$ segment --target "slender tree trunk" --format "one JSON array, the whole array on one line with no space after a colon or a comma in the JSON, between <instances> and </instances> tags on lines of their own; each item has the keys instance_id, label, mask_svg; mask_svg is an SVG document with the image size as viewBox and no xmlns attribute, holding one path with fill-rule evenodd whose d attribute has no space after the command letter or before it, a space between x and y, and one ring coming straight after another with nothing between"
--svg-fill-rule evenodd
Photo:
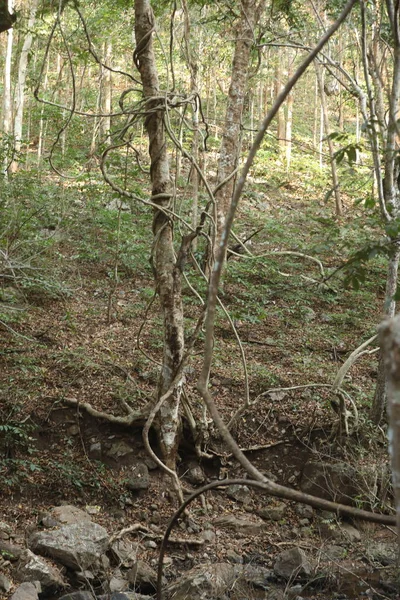
<instances>
[{"instance_id":1,"label":"slender tree trunk","mask_svg":"<svg viewBox=\"0 0 400 600\"><path fill-rule=\"evenodd\" d=\"M277 55L277 60L275 70L274 92L275 100L282 90L283 86L282 61L282 51L283 50L279 49ZM281 150L285 147L285 118L283 108L278 111L277 120L277 133L278 143Z\"/></svg>"},{"instance_id":2,"label":"slender tree trunk","mask_svg":"<svg viewBox=\"0 0 400 600\"><path fill-rule=\"evenodd\" d=\"M254 29L264 6L264 0L259 1L253 0L242 0L241 5L241 13L237 31L228 99L224 128L219 155L217 185L227 182L221 187L216 196L217 206L217 232L214 241L218 244L227 212L231 201L235 183L235 178L233 174L238 165L240 153L241 135L241 122L249 68L251 51L254 37Z\"/></svg>"},{"instance_id":3,"label":"slender tree trunk","mask_svg":"<svg viewBox=\"0 0 400 600\"><path fill-rule=\"evenodd\" d=\"M33 41L33 35L32 30L35 23L38 4L38 0L32 0L31 3L28 24L28 31L23 44L19 61L17 86L15 100L14 141L15 152L14 159L11 165L11 172L16 172L18 168L19 156L21 148L22 133L24 109L25 93L25 86L28 62L28 57Z\"/></svg>"},{"instance_id":4,"label":"slender tree trunk","mask_svg":"<svg viewBox=\"0 0 400 600\"><path fill-rule=\"evenodd\" d=\"M4 150L4 157L2 169L3 174L6 178L8 174L8 169L10 162L10 152L11 146L10 141L10 137L12 133L12 109L11 86L11 67L12 59L13 37L13 29L11 28L7 30L7 45L5 61L4 74L3 105L3 134L5 139ZM13 14L13 0L8 0L8 13Z\"/></svg>"},{"instance_id":5,"label":"slender tree trunk","mask_svg":"<svg viewBox=\"0 0 400 600\"><path fill-rule=\"evenodd\" d=\"M333 143L330 137L330 128L329 115L324 88L323 79L320 66L315 63L316 74L318 83L321 105L324 122L324 131L327 138L329 151L332 177L332 181L334 189L335 203L335 211L337 216L341 216L343 211L341 197L339 187L339 181L337 173L336 163L334 159L334 148Z\"/></svg>"},{"instance_id":6,"label":"slender tree trunk","mask_svg":"<svg viewBox=\"0 0 400 600\"><path fill-rule=\"evenodd\" d=\"M102 67L101 85L102 91L101 95L102 99L102 112L108 116L101 118L101 125L102 133L106 141L110 142L111 121L112 97L112 72ZM104 47L104 61L106 65L110 65L112 56L112 46L111 42L107 42Z\"/></svg>"},{"instance_id":7,"label":"slender tree trunk","mask_svg":"<svg viewBox=\"0 0 400 600\"><path fill-rule=\"evenodd\" d=\"M173 241L173 226L170 218L161 209L169 206L171 201L169 165L162 110L157 110L158 101L152 99L160 94L158 76L153 46L154 16L149 0L135 0L135 26L136 46L134 58L142 80L144 98L149 98L146 105L149 112L145 121L145 127L148 135L151 165L152 198L161 208L155 210L153 221L154 245L152 259L153 271L162 309L164 322L164 347L162 365L158 389L159 398L166 393L170 388L182 359L184 347L182 294L181 293L181 270L175 259ZM180 421L179 410L181 386L178 382L169 398L162 405L156 422L162 454L166 464L170 469L175 469L180 433Z\"/></svg>"},{"instance_id":8,"label":"slender tree trunk","mask_svg":"<svg viewBox=\"0 0 400 600\"><path fill-rule=\"evenodd\" d=\"M38 139L37 156L37 166L39 171L42 157L44 150L45 144L44 140L45 136L44 135L45 127L44 108L44 104L42 104L40 116L39 131ZM43 91L45 92L47 89L49 68L50 58L50 51L47 58L45 75L43 83Z\"/></svg>"},{"instance_id":9,"label":"slender tree trunk","mask_svg":"<svg viewBox=\"0 0 400 600\"><path fill-rule=\"evenodd\" d=\"M287 98L286 128L285 139L286 137L286 171L289 175L291 161L292 141L292 125L293 107L294 97L292 91ZM293 68L294 58L293 54L289 49L288 56L288 78L290 79L293 74Z\"/></svg>"}]
</instances>

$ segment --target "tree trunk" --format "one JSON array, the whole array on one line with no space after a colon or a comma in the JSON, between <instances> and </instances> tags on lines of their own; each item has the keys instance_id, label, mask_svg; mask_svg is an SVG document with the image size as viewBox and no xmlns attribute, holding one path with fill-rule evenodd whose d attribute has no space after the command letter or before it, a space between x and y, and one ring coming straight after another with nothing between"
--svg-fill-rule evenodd
<instances>
[{"instance_id":1,"label":"tree trunk","mask_svg":"<svg viewBox=\"0 0 400 600\"><path fill-rule=\"evenodd\" d=\"M293 107L294 97L292 91L287 98L286 128L285 138L286 148L286 171L289 175L291 161L292 141L292 125ZM289 49L288 54L288 79L292 78L293 72L294 57L293 54Z\"/></svg>"},{"instance_id":2,"label":"tree trunk","mask_svg":"<svg viewBox=\"0 0 400 600\"><path fill-rule=\"evenodd\" d=\"M282 60L282 50L278 49L276 66L275 69L274 94L275 100L283 89ZM282 150L285 146L285 118L283 108L278 111L277 120L277 136L279 147Z\"/></svg>"},{"instance_id":3,"label":"tree trunk","mask_svg":"<svg viewBox=\"0 0 400 600\"><path fill-rule=\"evenodd\" d=\"M14 159L11 165L11 172L16 172L18 168L19 156L21 145L23 120L25 93L25 86L29 53L33 42L33 35L32 30L35 24L38 0L32 0L30 10L28 24L28 32L25 38L21 52L18 69L18 77L15 101L14 137L15 151Z\"/></svg>"},{"instance_id":4,"label":"tree trunk","mask_svg":"<svg viewBox=\"0 0 400 600\"><path fill-rule=\"evenodd\" d=\"M148 135L151 164L152 199L161 208L154 211L153 223L154 243L152 262L156 286L159 296L163 314L164 326L164 344L163 357L158 389L159 398L166 393L170 388L182 359L184 347L182 298L181 293L181 271L175 260L173 241L173 226L170 218L161 209L170 205L171 197L169 190L170 184L169 163L164 128L162 106L156 111L159 101L151 99L160 95L158 76L153 46L154 16L149 0L135 0L135 25L136 47L134 56L136 64L141 76L144 97L149 99L146 105L148 112L145 121L145 127ZM175 469L180 430L179 404L182 386L178 383L169 397L160 408L156 423L161 451L166 465L171 469Z\"/></svg>"},{"instance_id":5,"label":"tree trunk","mask_svg":"<svg viewBox=\"0 0 400 600\"><path fill-rule=\"evenodd\" d=\"M318 84L320 99L324 122L324 131L327 138L330 158L331 169L335 200L335 211L337 216L341 216L343 211L341 197L339 187L339 182L337 174L336 163L334 157L334 150L333 143L330 137L330 129L329 114L325 95L323 79L320 65L315 64L316 73Z\"/></svg>"},{"instance_id":6,"label":"tree trunk","mask_svg":"<svg viewBox=\"0 0 400 600\"><path fill-rule=\"evenodd\" d=\"M10 158L9 154L11 146L10 142L10 138L12 131L12 113L11 90L11 66L12 58L13 36L13 29L9 28L7 32L7 45L4 70L3 110L3 133L5 141L4 154L4 159L2 169L3 175L7 178ZM8 0L8 13L13 13L13 0Z\"/></svg>"},{"instance_id":7,"label":"tree trunk","mask_svg":"<svg viewBox=\"0 0 400 600\"><path fill-rule=\"evenodd\" d=\"M101 66L102 71L100 83L101 89L101 104L102 112L107 115L111 115L112 103L112 72ZM110 142L111 120L111 116L105 116L100 119L102 133L108 144ZM110 65L112 56L112 46L111 42L107 42L104 46L104 61L106 65Z\"/></svg>"},{"instance_id":8,"label":"tree trunk","mask_svg":"<svg viewBox=\"0 0 400 600\"><path fill-rule=\"evenodd\" d=\"M391 458L392 476L395 501L397 524L397 536L398 550L400 550L400 342L400 316L394 319L383 323L380 330L381 353L383 356L384 364L387 375L388 398L389 442L389 451Z\"/></svg>"},{"instance_id":9,"label":"tree trunk","mask_svg":"<svg viewBox=\"0 0 400 600\"><path fill-rule=\"evenodd\" d=\"M384 160L384 178L383 182L385 206L391 219L399 217L400 211L399 167L398 154L398 121L400 101L400 37L397 13L393 12L396 16L393 20L392 25L394 45L393 52L394 59L393 72L393 79L389 103L388 120ZM395 302L393 298L397 288L398 268L400 256L400 244L395 236L390 238L394 248L394 252L389 261L385 298L384 313L385 317L393 317L395 313ZM383 419L386 403L387 393L387 383L383 357L381 356L379 362L377 384L371 412L371 419L378 425ZM391 0L387 1L389 17L392 9ZM386 124L382 123L382 128Z\"/></svg>"},{"instance_id":10,"label":"tree trunk","mask_svg":"<svg viewBox=\"0 0 400 600\"><path fill-rule=\"evenodd\" d=\"M237 31L228 99L224 128L219 155L217 185L230 178L220 189L216 195L217 207L217 230L215 238L216 246L219 242L228 208L230 204L235 184L235 177L231 176L237 167L240 154L241 134L241 123L251 52L254 36L254 29L264 6L264 0L259 1L251 0L242 0L241 5L241 13Z\"/></svg>"}]
</instances>

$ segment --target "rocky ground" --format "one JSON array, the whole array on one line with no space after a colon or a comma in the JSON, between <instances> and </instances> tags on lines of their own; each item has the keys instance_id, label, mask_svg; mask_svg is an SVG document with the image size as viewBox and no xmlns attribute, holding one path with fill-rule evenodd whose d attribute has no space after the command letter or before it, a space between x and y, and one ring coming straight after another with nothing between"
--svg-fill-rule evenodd
<instances>
[{"instance_id":1,"label":"rocky ground","mask_svg":"<svg viewBox=\"0 0 400 600\"><path fill-rule=\"evenodd\" d=\"M148 258L151 241L150 221L145 229L138 211L122 215L123 251L119 257L117 283L110 276L115 270L115 232L118 220L117 211L100 204L96 187L91 205L87 200L89 187L70 210L45 258L65 290L59 297L49 294L45 278L34 285L29 277L25 288L3 281L0 368L0 596L12 600L62 599L81 600L150 598L155 595L158 554L165 529L177 505L169 490L170 485L144 451L140 428L123 428L88 415L81 406L87 401L97 410L120 416L126 403L138 410L152 399L157 381L161 323L156 304L149 306L154 291ZM318 286L318 268L297 258L280 256L265 263L243 264L236 258L229 261L223 295L237 333L221 314L217 320L215 355L210 381L211 392L227 423L241 406L245 396L244 374L236 334L240 337L248 363L250 408L244 409L232 428L235 438L255 465L275 481L326 498L387 513L391 512L386 433L368 422L368 408L376 376L376 355L367 356L354 365L343 383L358 407L357 421L353 410L346 439L338 435L337 418L331 406L332 395L327 388L347 356L376 330L384 290L385 264L379 263L358 294L331 280L332 287ZM211 491L191 504L188 516L173 529L163 565L162 593L165 600L245 600L399 598L400 591L395 563L396 533L389 527L339 520L332 514L263 496L259 491L242 487ZM263 226L267 229L254 238L254 254L293 249L320 256L332 271L340 266L344 253L335 236L329 242L325 219L317 232L315 214L325 218L326 208L298 201L296 187L290 199L288 190L267 202L259 189L243 205L241 239ZM194 489L209 481L244 476L218 438L211 424L202 448L209 457L197 458L192 435L186 423L180 453L179 473L186 486ZM203 413L195 387L202 347L200 339L186 374L186 394L196 418ZM185 315L188 332L198 318L201 307L189 288L185 292ZM340 228L344 240L347 230L355 220L353 211ZM79 400L80 407L70 408L68 399ZM188 266L188 277L194 277L194 269Z\"/></svg>"}]
</instances>

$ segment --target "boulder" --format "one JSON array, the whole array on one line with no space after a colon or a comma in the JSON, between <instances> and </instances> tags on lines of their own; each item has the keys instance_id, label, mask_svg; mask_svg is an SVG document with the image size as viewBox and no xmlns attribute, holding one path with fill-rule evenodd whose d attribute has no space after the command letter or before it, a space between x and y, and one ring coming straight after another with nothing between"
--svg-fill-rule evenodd
<instances>
[{"instance_id":1,"label":"boulder","mask_svg":"<svg viewBox=\"0 0 400 600\"><path fill-rule=\"evenodd\" d=\"M229 515L217 518L214 522L215 526L222 529L226 529L233 530L236 534L246 536L259 535L265 528L265 524L261 519L258 522L247 519L234 517L234 516Z\"/></svg>"},{"instance_id":2,"label":"boulder","mask_svg":"<svg viewBox=\"0 0 400 600\"><path fill-rule=\"evenodd\" d=\"M98 596L98 600L151 600L151 597L147 595L144 595L134 592L123 591L125 592L115 592L110 594ZM61 600L63 599L58 599Z\"/></svg>"},{"instance_id":3,"label":"boulder","mask_svg":"<svg viewBox=\"0 0 400 600\"><path fill-rule=\"evenodd\" d=\"M284 551L279 554L274 565L274 573L286 580L292 580L298 577L310 576L312 569L311 563L303 550L297 547L295 547Z\"/></svg>"},{"instance_id":4,"label":"boulder","mask_svg":"<svg viewBox=\"0 0 400 600\"><path fill-rule=\"evenodd\" d=\"M138 560L131 570L129 570L127 574L127 578L129 582L134 588L139 590L142 592L149 592L151 593L155 591L157 587L157 574L148 564L141 560Z\"/></svg>"},{"instance_id":5,"label":"boulder","mask_svg":"<svg viewBox=\"0 0 400 600\"><path fill-rule=\"evenodd\" d=\"M55 507L49 512L50 517L62 525L66 525L76 523L91 521L90 515L85 511L73 505L63 505L61 506Z\"/></svg>"},{"instance_id":6,"label":"boulder","mask_svg":"<svg viewBox=\"0 0 400 600\"><path fill-rule=\"evenodd\" d=\"M261 508L257 511L259 516L265 520L279 521L283 519L286 513L287 507L285 503L281 502L274 505L269 506Z\"/></svg>"},{"instance_id":7,"label":"boulder","mask_svg":"<svg viewBox=\"0 0 400 600\"><path fill-rule=\"evenodd\" d=\"M231 485L226 488L226 492L227 496L235 500L236 501L246 505L250 504L252 498L250 490L248 486L236 484L237 485Z\"/></svg>"},{"instance_id":8,"label":"boulder","mask_svg":"<svg viewBox=\"0 0 400 600\"><path fill-rule=\"evenodd\" d=\"M41 590L39 582L32 583L28 582L25 582L19 585L9 600L38 600L39 596L38 595Z\"/></svg>"},{"instance_id":9,"label":"boulder","mask_svg":"<svg viewBox=\"0 0 400 600\"><path fill-rule=\"evenodd\" d=\"M39 581L44 592L51 592L67 586L59 570L52 565L45 559L35 555L34 553L27 549L22 555L16 567L15 573L15 577L18 581L25 582L32 582Z\"/></svg>"},{"instance_id":10,"label":"boulder","mask_svg":"<svg viewBox=\"0 0 400 600\"><path fill-rule=\"evenodd\" d=\"M123 440L118 440L112 444L111 448L106 452L107 456L116 460L123 459L130 459L134 454L134 449L130 446Z\"/></svg>"},{"instance_id":11,"label":"boulder","mask_svg":"<svg viewBox=\"0 0 400 600\"><path fill-rule=\"evenodd\" d=\"M369 559L384 566L394 565L397 561L398 548L396 543L373 541L367 545L367 551L366 553Z\"/></svg>"},{"instance_id":12,"label":"boulder","mask_svg":"<svg viewBox=\"0 0 400 600\"><path fill-rule=\"evenodd\" d=\"M50 557L64 565L75 570L84 570L91 566L108 548L109 544L109 540L107 532L103 527L90 521L82 521L82 522L66 525L57 530L38 532L34 533L28 540L28 547L33 551L39 554Z\"/></svg>"},{"instance_id":13,"label":"boulder","mask_svg":"<svg viewBox=\"0 0 400 600\"><path fill-rule=\"evenodd\" d=\"M128 567L132 565L137 559L138 545L122 539L118 539L111 543L110 548L113 554L118 561L121 566ZM155 545L151 547L157 547L156 543Z\"/></svg>"},{"instance_id":14,"label":"boulder","mask_svg":"<svg viewBox=\"0 0 400 600\"><path fill-rule=\"evenodd\" d=\"M24 549L0 538L0 555L5 559L11 561L17 561L20 557Z\"/></svg>"},{"instance_id":15,"label":"boulder","mask_svg":"<svg viewBox=\"0 0 400 600\"><path fill-rule=\"evenodd\" d=\"M187 471L186 476L189 482L194 485L200 485L204 483L206 479L205 474L201 466L195 461L191 461L188 466L188 470Z\"/></svg>"},{"instance_id":16,"label":"boulder","mask_svg":"<svg viewBox=\"0 0 400 600\"><path fill-rule=\"evenodd\" d=\"M79 592L75 592L68 594L64 595L57 600L96 600L94 595L91 592L87 591L77 591Z\"/></svg>"},{"instance_id":17,"label":"boulder","mask_svg":"<svg viewBox=\"0 0 400 600\"><path fill-rule=\"evenodd\" d=\"M148 489L150 482L149 473L148 468L144 462L138 462L132 466L130 474L126 484L127 488L132 491L138 491Z\"/></svg>"},{"instance_id":18,"label":"boulder","mask_svg":"<svg viewBox=\"0 0 400 600\"><path fill-rule=\"evenodd\" d=\"M215 599L227 597L233 598L232 591L238 591L243 598L254 597L254 588L269 589L269 581L275 578L274 573L264 568L252 565L234 565L226 563L198 565L183 575L166 589L166 598L173 600L207 600L211 598Z\"/></svg>"},{"instance_id":19,"label":"boulder","mask_svg":"<svg viewBox=\"0 0 400 600\"><path fill-rule=\"evenodd\" d=\"M8 593L11 588L12 583L11 582L5 575L1 574L0 575L0 594L1 592Z\"/></svg>"}]
</instances>

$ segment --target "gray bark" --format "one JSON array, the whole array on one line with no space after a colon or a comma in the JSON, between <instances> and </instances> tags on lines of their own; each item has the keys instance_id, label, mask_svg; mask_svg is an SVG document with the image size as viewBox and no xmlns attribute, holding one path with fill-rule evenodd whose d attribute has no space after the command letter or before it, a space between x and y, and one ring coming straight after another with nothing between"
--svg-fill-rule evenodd
<instances>
[{"instance_id":1,"label":"gray bark","mask_svg":"<svg viewBox=\"0 0 400 600\"><path fill-rule=\"evenodd\" d=\"M153 219L154 246L152 260L155 282L162 308L164 325L164 344L162 366L158 389L159 398L166 393L170 388L182 359L184 350L183 317L181 286L181 271L175 260L173 242L173 225L170 219L161 208L170 206L171 199L169 163L164 128L162 106L156 110L159 100L154 99L159 94L159 82L153 46L153 34L155 26L154 16L149 0L135 0L135 33L137 46L134 55L135 62L141 76L144 97L148 99L146 105L148 112L145 121L145 126L149 140L149 151L151 163L152 201L159 205L160 209L155 209ZM182 386L177 382L172 393L162 405L155 422L162 454L166 465L171 469L175 469L180 430L179 404Z\"/></svg>"}]
</instances>

